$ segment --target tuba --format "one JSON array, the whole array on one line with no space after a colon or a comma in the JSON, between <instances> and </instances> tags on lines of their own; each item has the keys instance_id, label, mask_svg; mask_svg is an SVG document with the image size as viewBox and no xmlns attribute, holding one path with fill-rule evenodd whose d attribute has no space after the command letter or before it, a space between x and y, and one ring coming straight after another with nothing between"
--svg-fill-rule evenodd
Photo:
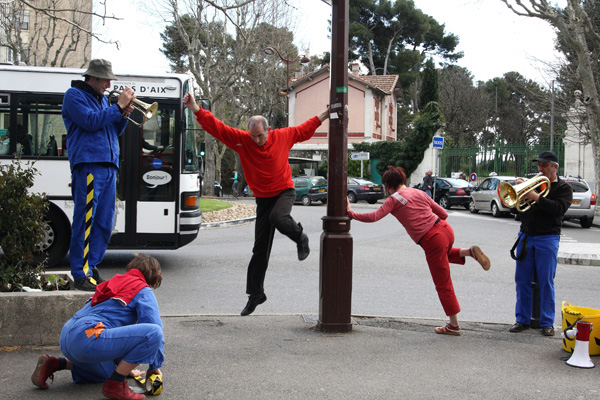
<instances>
[{"instance_id":1,"label":"tuba","mask_svg":"<svg viewBox=\"0 0 600 400\"><path fill-rule=\"evenodd\" d=\"M534 190L539 190L539 195L545 197L548 193L550 189L550 180L540 173L530 179L514 186L507 182L500 182L497 190L500 199L504 205L510 208L516 207L517 211L523 212L529 209L535 202L528 199L524 198L526 194Z\"/></svg>"},{"instance_id":2,"label":"tuba","mask_svg":"<svg viewBox=\"0 0 600 400\"><path fill-rule=\"evenodd\" d=\"M158 103L148 104L139 100L135 97L132 102L134 109L139 112L143 114L143 122L139 123L128 117L125 117L130 121L136 125L141 127L145 122L153 117L156 113L158 109ZM116 97L123 92L119 90L114 90L109 93L108 98L108 102L110 106L112 97Z\"/></svg>"}]
</instances>

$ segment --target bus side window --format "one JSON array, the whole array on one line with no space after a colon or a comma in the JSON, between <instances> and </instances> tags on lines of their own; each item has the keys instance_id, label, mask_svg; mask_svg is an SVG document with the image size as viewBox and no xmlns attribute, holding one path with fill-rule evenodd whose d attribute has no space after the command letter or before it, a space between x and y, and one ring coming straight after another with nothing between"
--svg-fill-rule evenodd
<instances>
[{"instance_id":1,"label":"bus side window","mask_svg":"<svg viewBox=\"0 0 600 400\"><path fill-rule=\"evenodd\" d=\"M62 97L56 96L21 96L19 103L19 107L17 116L18 126L17 138L19 147L23 155L57 157L65 153L62 139L66 134L66 129L61 115ZM60 142L56 139L60 137Z\"/></svg>"}]
</instances>

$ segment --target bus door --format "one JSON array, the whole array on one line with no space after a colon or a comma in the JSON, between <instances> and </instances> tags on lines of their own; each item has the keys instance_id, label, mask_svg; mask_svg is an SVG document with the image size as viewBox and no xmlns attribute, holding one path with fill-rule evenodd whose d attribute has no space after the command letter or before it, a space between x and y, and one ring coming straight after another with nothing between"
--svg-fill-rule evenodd
<instances>
[{"instance_id":1,"label":"bus door","mask_svg":"<svg viewBox=\"0 0 600 400\"><path fill-rule=\"evenodd\" d=\"M117 192L117 219L116 228L119 233L113 236L111 243L112 247L165 248L177 248L177 203L179 162L177 149L180 144L176 134L177 106L159 102L159 110L155 116L140 127L130 121L120 140L121 145L120 160L121 165ZM141 123L141 114L135 110L130 117ZM149 100L141 98L145 102Z\"/></svg>"}]
</instances>

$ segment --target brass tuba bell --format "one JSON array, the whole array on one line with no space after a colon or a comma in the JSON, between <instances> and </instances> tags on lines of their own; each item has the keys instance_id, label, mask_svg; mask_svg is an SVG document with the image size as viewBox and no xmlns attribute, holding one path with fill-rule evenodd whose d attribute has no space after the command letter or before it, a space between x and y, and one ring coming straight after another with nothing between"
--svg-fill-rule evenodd
<instances>
[{"instance_id":1,"label":"brass tuba bell","mask_svg":"<svg viewBox=\"0 0 600 400\"><path fill-rule=\"evenodd\" d=\"M139 123L128 117L125 117L130 121L136 125L141 127L145 122L153 117L156 113L158 109L158 103L156 102L149 104L141 101L135 98L131 101L135 110L142 113L143 117L143 122ZM110 106L112 97L116 97L123 92L119 90L114 90L109 93L108 98L108 102Z\"/></svg>"},{"instance_id":2,"label":"brass tuba bell","mask_svg":"<svg viewBox=\"0 0 600 400\"><path fill-rule=\"evenodd\" d=\"M540 173L530 179L514 186L507 182L500 182L497 190L500 199L504 205L510 208L516 208L518 212L523 212L529 209L535 202L525 198L524 195L532 191L540 188L539 195L545 197L548 193L550 189L550 180L541 173Z\"/></svg>"}]
</instances>

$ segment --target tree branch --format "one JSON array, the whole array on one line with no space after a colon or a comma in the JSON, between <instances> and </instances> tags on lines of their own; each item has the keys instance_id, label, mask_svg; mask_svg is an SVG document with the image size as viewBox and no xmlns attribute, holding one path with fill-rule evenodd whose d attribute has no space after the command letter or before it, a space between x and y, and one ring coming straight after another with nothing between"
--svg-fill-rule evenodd
<instances>
[{"instance_id":1,"label":"tree branch","mask_svg":"<svg viewBox=\"0 0 600 400\"><path fill-rule=\"evenodd\" d=\"M92 12L85 11L78 9L52 9L41 7L37 7L27 0L17 0L21 3L35 11L48 16L49 18L62 21L86 33L95 38L99 41L106 44L116 44L119 49L119 41L107 41L102 39L90 29L91 30L86 29L71 19L58 16L56 13L67 12L78 14L88 15L101 18L103 21L107 19L122 20L124 18L119 18L113 15L112 16L102 15L92 11Z\"/></svg>"}]
</instances>

